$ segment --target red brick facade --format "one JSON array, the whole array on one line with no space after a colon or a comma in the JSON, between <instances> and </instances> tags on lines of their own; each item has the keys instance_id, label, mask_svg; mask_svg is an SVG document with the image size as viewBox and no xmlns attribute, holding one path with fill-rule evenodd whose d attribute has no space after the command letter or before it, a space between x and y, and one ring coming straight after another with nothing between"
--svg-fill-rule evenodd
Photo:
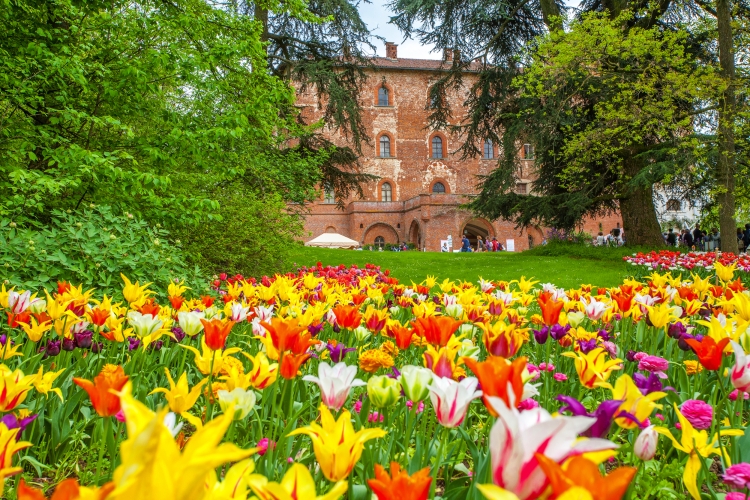
<instances>
[{"instance_id":1,"label":"red brick facade","mask_svg":"<svg viewBox=\"0 0 750 500\"><path fill-rule=\"evenodd\" d=\"M458 248L461 235L467 233L474 245L477 235L495 237L504 244L512 239L516 250L523 250L541 243L546 231L542 228L516 229L512 223L501 221L487 221L459 208L476 190L479 175L487 174L496 166L499 153L497 145L492 145L492 158L479 157L461 160L455 152L460 145L459 138L446 130L430 131L427 126L429 112L428 90L444 63L430 60L398 59L395 45L387 44L388 58L378 58L369 80L372 92L363 92L362 115L373 144L363 146L363 155L360 159L363 171L377 175L380 179L365 187L365 200L349 199L344 210L339 210L335 204L326 202L325 196L311 206L305 225L305 241L327 232L336 232L367 245L382 241L386 243L408 242L428 251L440 251L440 241L452 236L454 248ZM455 120L450 124L458 124L467 110L462 105L475 75L467 73L462 91L455 91L448 96ZM519 143L519 193L527 192L533 177L533 159L523 159L523 145ZM307 118L316 119L320 117L316 96L312 93L299 93L298 102ZM601 222L603 231L620 226L618 216L605 220L589 221L584 228L595 235ZM347 141L339 134L326 128L324 132L335 143L344 145ZM387 89L387 106L381 94L380 88Z\"/></svg>"}]
</instances>

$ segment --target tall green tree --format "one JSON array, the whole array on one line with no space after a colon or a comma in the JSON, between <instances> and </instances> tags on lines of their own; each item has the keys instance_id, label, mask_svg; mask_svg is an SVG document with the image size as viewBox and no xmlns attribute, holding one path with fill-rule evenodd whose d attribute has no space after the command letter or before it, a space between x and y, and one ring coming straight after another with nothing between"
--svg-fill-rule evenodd
<instances>
[{"instance_id":1,"label":"tall green tree","mask_svg":"<svg viewBox=\"0 0 750 500\"><path fill-rule=\"evenodd\" d=\"M293 88L267 70L261 23L206 0L139 1L39 0L6 0L0 15L0 215L23 221L44 223L53 209L75 209L86 203L108 204L146 218L178 224L201 220L216 213L217 201L210 192L218 186L242 177L253 188L281 194L283 200L301 202L312 197L321 177L321 165L328 157L287 151L289 143L311 133L298 123Z\"/></svg>"}]
</instances>

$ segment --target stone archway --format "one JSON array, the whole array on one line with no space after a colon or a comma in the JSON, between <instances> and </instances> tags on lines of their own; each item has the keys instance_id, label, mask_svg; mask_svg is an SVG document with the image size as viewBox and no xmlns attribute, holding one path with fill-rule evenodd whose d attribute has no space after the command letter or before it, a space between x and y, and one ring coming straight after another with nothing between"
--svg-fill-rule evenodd
<instances>
[{"instance_id":1,"label":"stone archway","mask_svg":"<svg viewBox=\"0 0 750 500\"><path fill-rule=\"evenodd\" d=\"M538 245L542 244L544 237L543 233L539 227L530 227L526 229L527 234L528 244L528 248L530 249Z\"/></svg>"},{"instance_id":2,"label":"stone archway","mask_svg":"<svg viewBox=\"0 0 750 500\"><path fill-rule=\"evenodd\" d=\"M399 244L399 239L397 231L390 225L386 223L374 223L365 230L362 244L366 246L371 245L375 245L382 246L390 244Z\"/></svg>"},{"instance_id":3,"label":"stone archway","mask_svg":"<svg viewBox=\"0 0 750 500\"><path fill-rule=\"evenodd\" d=\"M476 249L478 236L481 236L483 241L487 241L487 237L491 239L495 235L491 224L484 219L474 218L465 223L461 231L461 235L467 235L472 248Z\"/></svg>"},{"instance_id":4,"label":"stone archway","mask_svg":"<svg viewBox=\"0 0 750 500\"><path fill-rule=\"evenodd\" d=\"M422 247L422 233L421 228L417 220L413 220L410 226L408 237L408 242L414 244L419 251Z\"/></svg>"}]
</instances>

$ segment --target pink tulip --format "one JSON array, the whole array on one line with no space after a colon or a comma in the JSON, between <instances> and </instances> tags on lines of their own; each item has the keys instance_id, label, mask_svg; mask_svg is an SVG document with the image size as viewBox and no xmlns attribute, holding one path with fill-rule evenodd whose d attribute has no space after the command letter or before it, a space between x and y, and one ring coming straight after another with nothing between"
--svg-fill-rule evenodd
<instances>
[{"instance_id":1,"label":"pink tulip","mask_svg":"<svg viewBox=\"0 0 750 500\"><path fill-rule=\"evenodd\" d=\"M367 384L359 379L355 378L358 370L357 366L349 366L342 362L332 366L325 363L320 363L318 367L318 377L307 375L303 377L304 381L314 382L319 386L321 394L321 400L330 410L339 411L346 401L352 387L364 386Z\"/></svg>"},{"instance_id":2,"label":"pink tulip","mask_svg":"<svg viewBox=\"0 0 750 500\"><path fill-rule=\"evenodd\" d=\"M429 388L431 401L435 410L437 419L440 424L448 428L454 428L461 424L466 414L468 407L472 400L482 396L482 391L476 390L478 383L478 379L474 377L467 377L458 382L446 377L439 377L433 373L433 382Z\"/></svg>"},{"instance_id":3,"label":"pink tulip","mask_svg":"<svg viewBox=\"0 0 750 500\"><path fill-rule=\"evenodd\" d=\"M589 429L596 422L594 418L579 416L572 417L560 416L553 418L544 408L536 408L521 412L514 408L508 408L502 400L496 397L489 397L488 401L497 413L498 417L490 432L490 450L494 483L499 486L514 493L522 500L526 500L539 498L548 485L548 479L539 465L535 455L539 453L560 464L570 457L585 453L612 449L617 446L612 442L604 439L579 439L579 435Z\"/></svg>"},{"instance_id":4,"label":"pink tulip","mask_svg":"<svg viewBox=\"0 0 750 500\"><path fill-rule=\"evenodd\" d=\"M744 393L750 392L750 362L741 345L731 340L731 342L735 355L735 364L730 373L731 384L739 391L746 392Z\"/></svg>"},{"instance_id":5,"label":"pink tulip","mask_svg":"<svg viewBox=\"0 0 750 500\"><path fill-rule=\"evenodd\" d=\"M654 429L654 426L648 426L642 430L634 444L634 454L640 459L646 461L651 460L655 454L658 442L658 435Z\"/></svg>"}]
</instances>

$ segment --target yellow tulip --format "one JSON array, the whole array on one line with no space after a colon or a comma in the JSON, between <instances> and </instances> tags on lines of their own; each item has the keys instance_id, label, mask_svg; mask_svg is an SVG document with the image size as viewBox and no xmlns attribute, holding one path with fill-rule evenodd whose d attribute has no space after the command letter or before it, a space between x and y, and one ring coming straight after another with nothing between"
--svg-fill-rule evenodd
<instances>
[{"instance_id":1,"label":"yellow tulip","mask_svg":"<svg viewBox=\"0 0 750 500\"><path fill-rule=\"evenodd\" d=\"M167 499L200 500L206 497L206 485L213 475L214 469L226 463L241 461L258 449L243 450L230 443L220 444L233 418L232 414L224 414L214 419L195 432L181 451L173 436L173 430L165 425L166 408L155 413L131 396L131 384L127 384L120 394L122 410L125 415L128 437L122 444L120 450L121 463L114 472L113 481L116 487L107 500L134 500Z\"/></svg>"},{"instance_id":2,"label":"yellow tulip","mask_svg":"<svg viewBox=\"0 0 750 500\"><path fill-rule=\"evenodd\" d=\"M154 292L148 289L150 282L142 286L141 286L137 280L134 284L123 274L120 275L125 284L122 292L124 297L128 303L132 304L153 294Z\"/></svg>"},{"instance_id":3,"label":"yellow tulip","mask_svg":"<svg viewBox=\"0 0 750 500\"><path fill-rule=\"evenodd\" d=\"M56 321L62 317L67 312L67 308L72 301L72 300L63 301L59 301L52 298L45 289L47 307L46 311L52 321Z\"/></svg>"},{"instance_id":4,"label":"yellow tulip","mask_svg":"<svg viewBox=\"0 0 750 500\"><path fill-rule=\"evenodd\" d=\"M55 393L62 402L64 400L60 389L52 387L53 382L66 370L64 369L55 372L51 371L44 373L41 366L33 382L34 388L40 393L46 395L50 392Z\"/></svg>"},{"instance_id":5,"label":"yellow tulip","mask_svg":"<svg viewBox=\"0 0 750 500\"><path fill-rule=\"evenodd\" d=\"M298 499L313 500L337 500L347 491L347 481L338 481L329 492L323 495L317 495L315 482L307 467L296 462L287 472L280 483L270 482L264 476L256 474L252 475L248 478L248 483L254 494L261 500L294 500Z\"/></svg>"},{"instance_id":6,"label":"yellow tulip","mask_svg":"<svg viewBox=\"0 0 750 500\"><path fill-rule=\"evenodd\" d=\"M575 358L575 368L582 384L589 389L593 388L602 382L606 382L612 371L621 369L622 360L618 358L613 360L607 360L607 351L603 348L596 348L587 353L564 352L562 355L568 357Z\"/></svg>"},{"instance_id":7,"label":"yellow tulip","mask_svg":"<svg viewBox=\"0 0 750 500\"><path fill-rule=\"evenodd\" d=\"M201 340L202 348L202 352L198 351L195 347L180 344L180 347L187 349L196 354L194 359L196 366L202 374L207 375L211 370L210 366L213 358L213 375L217 375L221 370L224 364L225 360L233 354L242 350L236 347L228 348L222 351L214 351L207 346L203 337Z\"/></svg>"},{"instance_id":8,"label":"yellow tulip","mask_svg":"<svg viewBox=\"0 0 750 500\"><path fill-rule=\"evenodd\" d=\"M523 276L518 280L514 280L510 283L517 283L519 290L523 293L528 293L532 289L535 284L539 283L539 281L534 281L533 278L528 280Z\"/></svg>"},{"instance_id":9,"label":"yellow tulip","mask_svg":"<svg viewBox=\"0 0 750 500\"><path fill-rule=\"evenodd\" d=\"M13 410L24 401L28 393L32 388L37 375L26 375L19 369L13 371L3 364L0 367L0 412L8 412Z\"/></svg>"},{"instance_id":10,"label":"yellow tulip","mask_svg":"<svg viewBox=\"0 0 750 500\"><path fill-rule=\"evenodd\" d=\"M483 485L477 484L477 487L479 490L487 500L519 500L519 497L512 492L493 484L485 484Z\"/></svg>"},{"instance_id":11,"label":"yellow tulip","mask_svg":"<svg viewBox=\"0 0 750 500\"><path fill-rule=\"evenodd\" d=\"M190 288L184 285L184 281L179 283L171 282L168 286L168 297L178 297L182 296L185 291L190 290Z\"/></svg>"},{"instance_id":12,"label":"yellow tulip","mask_svg":"<svg viewBox=\"0 0 750 500\"><path fill-rule=\"evenodd\" d=\"M19 451L32 446L31 442L17 441L18 433L22 430L19 428L9 430L5 424L0 423L0 495L2 495L5 478L23 472L23 467L17 466L13 468L12 463L13 455Z\"/></svg>"},{"instance_id":13,"label":"yellow tulip","mask_svg":"<svg viewBox=\"0 0 750 500\"><path fill-rule=\"evenodd\" d=\"M616 381L614 387L606 382L598 385L612 390L612 400L622 400L618 413L622 411L626 412L636 417L639 421L643 421L647 419L655 409L662 409L661 405L654 402L665 397L667 393L655 391L644 396L629 375L623 374ZM621 427L625 429L634 429L639 425L628 418L615 418L615 422Z\"/></svg>"},{"instance_id":14,"label":"yellow tulip","mask_svg":"<svg viewBox=\"0 0 750 500\"><path fill-rule=\"evenodd\" d=\"M653 326L657 328L662 328L674 320L679 319L674 315L674 311L672 307L669 303L661 303L654 306L648 306L648 317Z\"/></svg>"},{"instance_id":15,"label":"yellow tulip","mask_svg":"<svg viewBox=\"0 0 750 500\"><path fill-rule=\"evenodd\" d=\"M243 352L241 353L252 362L253 366L246 376L249 383L254 389L263 390L276 380L278 373L278 363L271 364L267 356L262 352L258 352L255 356L251 356ZM242 388L248 388L246 386Z\"/></svg>"},{"instance_id":16,"label":"yellow tulip","mask_svg":"<svg viewBox=\"0 0 750 500\"><path fill-rule=\"evenodd\" d=\"M697 476L701 468L701 457L708 457L714 454L723 454L726 465L730 464L729 457L720 449L718 441L720 435L716 434L710 441L706 430L697 431L681 413L675 403L674 408L682 428L681 441L676 440L669 429L662 427L656 427L654 431L666 436L672 441L675 448L689 455L688 461L685 467L683 475L683 481L691 496L696 500L700 500L701 496L697 483ZM720 432L721 436L739 436L744 434L744 430L734 429L727 429Z\"/></svg>"},{"instance_id":17,"label":"yellow tulip","mask_svg":"<svg viewBox=\"0 0 750 500\"><path fill-rule=\"evenodd\" d=\"M326 406L321 404L320 408L321 416L321 426L314 421L307 427L295 429L288 436L304 434L311 438L316 458L325 477L330 481L340 481L348 476L361 456L366 441L385 436L388 432L379 428L368 428L355 432L351 420L351 415L349 411L343 410L338 420L334 420L333 416Z\"/></svg>"},{"instance_id":18,"label":"yellow tulip","mask_svg":"<svg viewBox=\"0 0 750 500\"><path fill-rule=\"evenodd\" d=\"M728 266L726 266L717 261L713 263L716 276L725 283L729 282L733 279L735 271L737 266L737 261Z\"/></svg>"},{"instance_id":19,"label":"yellow tulip","mask_svg":"<svg viewBox=\"0 0 750 500\"><path fill-rule=\"evenodd\" d=\"M23 330L27 335L29 339L33 342L39 342L44 334L52 328L52 321L46 321L41 324L37 322L36 318L32 317L31 316L30 323L20 323Z\"/></svg>"},{"instance_id":20,"label":"yellow tulip","mask_svg":"<svg viewBox=\"0 0 750 500\"><path fill-rule=\"evenodd\" d=\"M170 385L170 389L162 388L156 388L149 394L161 393L165 394L170 410L178 414L182 415L193 407L201 394L201 389L208 379L203 379L191 389L189 389L186 373L182 373L176 385L171 375L168 368L164 368Z\"/></svg>"}]
</instances>

